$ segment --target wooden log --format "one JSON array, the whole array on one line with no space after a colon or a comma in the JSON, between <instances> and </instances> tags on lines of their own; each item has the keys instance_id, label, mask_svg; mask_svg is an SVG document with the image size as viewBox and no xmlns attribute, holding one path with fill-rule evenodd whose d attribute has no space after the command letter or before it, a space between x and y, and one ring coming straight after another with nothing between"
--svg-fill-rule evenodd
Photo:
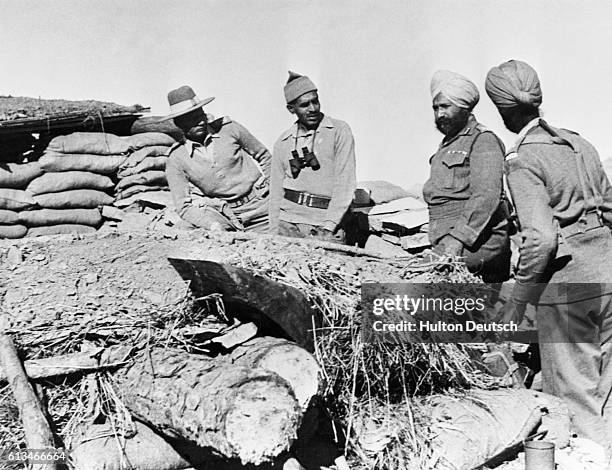
<instances>
[{"instance_id":1,"label":"wooden log","mask_svg":"<svg viewBox=\"0 0 612 470\"><path fill-rule=\"evenodd\" d=\"M267 470L285 470L304 469L288 454L284 454L272 462L255 467L251 465L245 467L235 460L217 458L197 447L174 440L166 440L145 424L135 420L136 434L120 441L116 438L114 430L107 424L95 424L78 430L69 454L75 470L123 470L127 468L141 470L179 470L196 468L200 470L244 470L248 469Z\"/></svg>"},{"instance_id":2,"label":"wooden log","mask_svg":"<svg viewBox=\"0 0 612 470\"><path fill-rule=\"evenodd\" d=\"M107 424L94 424L79 430L74 439L74 444L70 450L70 454L75 470L122 470L126 461L133 468L140 470L181 470L203 463L206 459L198 459L194 454L193 459L189 461L174 448L164 439L143 423L136 421L135 425L137 433L132 437L124 440L121 447L112 427Z\"/></svg>"},{"instance_id":3,"label":"wooden log","mask_svg":"<svg viewBox=\"0 0 612 470\"><path fill-rule=\"evenodd\" d=\"M252 321L262 330L274 326L278 327L299 345L310 351L314 350L313 326L317 327L321 326L321 313L312 308L304 294L296 288L279 283L241 268L212 261L175 257L168 257L170 262L184 279L190 281L190 287L197 297L218 293L222 294L224 303L232 306L232 312L241 320Z\"/></svg>"},{"instance_id":4,"label":"wooden log","mask_svg":"<svg viewBox=\"0 0 612 470\"><path fill-rule=\"evenodd\" d=\"M44 411L29 381L12 340L5 332L8 328L8 321L0 315L0 364L5 372L10 387L17 405L23 426L27 447L31 449L50 449L55 448L53 435L46 419ZM55 462L41 464L40 470L55 470L57 467Z\"/></svg>"},{"instance_id":5,"label":"wooden log","mask_svg":"<svg viewBox=\"0 0 612 470\"><path fill-rule=\"evenodd\" d=\"M236 240L244 241L249 240L265 238L277 240L284 240L293 244L297 244L314 248L321 248L326 250L339 252L356 256L369 257L377 259L411 258L412 256L405 252L399 256L389 256L382 253L353 246L348 246L337 243L319 240L311 238L296 238L272 234L263 234L255 232L231 232L228 234L222 233L221 236L229 236Z\"/></svg>"},{"instance_id":6,"label":"wooden log","mask_svg":"<svg viewBox=\"0 0 612 470\"><path fill-rule=\"evenodd\" d=\"M247 367L256 367L266 369L274 372L289 382L303 411L307 409L313 397L323 392L324 383L322 371L315 357L307 351L294 343L283 339L271 337L257 337L239 346L228 355L228 359L235 364Z\"/></svg>"},{"instance_id":7,"label":"wooden log","mask_svg":"<svg viewBox=\"0 0 612 470\"><path fill-rule=\"evenodd\" d=\"M120 370L114 374L125 403L132 414L170 438L179 438L209 449L221 457L238 459L244 464L251 463L257 465L273 459L289 448L296 436L302 414L298 403L289 384L276 374L259 368L246 368L204 356L188 354L182 351L154 349L150 353L141 355L132 366Z\"/></svg>"},{"instance_id":8,"label":"wooden log","mask_svg":"<svg viewBox=\"0 0 612 470\"><path fill-rule=\"evenodd\" d=\"M57 356L41 359L34 359L26 360L23 365L27 376L31 379L45 378L71 374L95 371L120 365L126 361L133 348L120 345L106 349L102 348L96 348L88 351ZM8 380L1 367L0 368L0 383Z\"/></svg>"}]
</instances>

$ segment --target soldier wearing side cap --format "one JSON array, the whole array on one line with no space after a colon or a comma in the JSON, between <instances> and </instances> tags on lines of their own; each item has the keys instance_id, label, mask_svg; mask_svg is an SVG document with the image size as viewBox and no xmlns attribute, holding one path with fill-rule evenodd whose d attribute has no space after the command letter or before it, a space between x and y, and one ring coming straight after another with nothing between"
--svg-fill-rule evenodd
<instances>
[{"instance_id":1,"label":"soldier wearing side cap","mask_svg":"<svg viewBox=\"0 0 612 470\"><path fill-rule=\"evenodd\" d=\"M271 154L245 127L227 117L210 121L202 108L215 98L198 99L191 87L183 86L169 92L170 114L159 121L172 119L183 132L186 138L171 148L166 168L166 175L176 210L182 218L193 226L213 230L250 230L267 231L269 180ZM194 187L203 194L195 194Z\"/></svg>"},{"instance_id":2,"label":"soldier wearing side cap","mask_svg":"<svg viewBox=\"0 0 612 470\"><path fill-rule=\"evenodd\" d=\"M356 185L354 140L349 126L344 122L321 113L317 88L308 77L290 72L289 80L284 88L287 109L298 118L293 126L281 135L274 147L270 183L270 232L293 237L310 237L340 243L345 243L345 224L347 212L353 198Z\"/></svg>"},{"instance_id":3,"label":"soldier wearing side cap","mask_svg":"<svg viewBox=\"0 0 612 470\"><path fill-rule=\"evenodd\" d=\"M506 157L507 180L520 228L520 258L510 301L504 307L500 315L507 321L522 321L527 303L535 305L544 391L562 398L568 405L574 430L579 436L588 438L612 450L612 237L612 187L602 167L597 151L589 142L574 132L550 126L540 115L542 92L536 71L525 62L512 60L490 69L485 83L487 93L496 106L508 130L519 135L517 141Z\"/></svg>"},{"instance_id":4,"label":"soldier wearing side cap","mask_svg":"<svg viewBox=\"0 0 612 470\"><path fill-rule=\"evenodd\" d=\"M485 282L501 282L508 279L510 270L509 211L503 188L504 145L496 135L478 122L471 112L480 99L477 87L466 77L450 71L437 71L431 80L431 93L436 127L445 136L438 150L430 159L431 168L430 177L423 187L423 195L429 209L429 239L436 252L463 257L469 270L482 277Z\"/></svg>"}]
</instances>

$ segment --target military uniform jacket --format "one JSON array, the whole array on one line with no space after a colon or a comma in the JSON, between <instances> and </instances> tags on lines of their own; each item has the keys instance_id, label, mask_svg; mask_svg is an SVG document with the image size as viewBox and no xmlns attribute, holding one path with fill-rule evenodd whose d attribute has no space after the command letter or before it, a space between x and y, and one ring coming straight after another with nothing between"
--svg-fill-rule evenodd
<instances>
[{"instance_id":1,"label":"military uniform jacket","mask_svg":"<svg viewBox=\"0 0 612 470\"><path fill-rule=\"evenodd\" d=\"M430 214L429 231L430 242L434 245L443 237L448 234L459 240L467 247L473 247L488 224L498 225L507 224L505 217L495 217L503 194L503 181L504 147L496 135L477 122L474 116L470 115L466 127L451 139L443 141L438 150L430 159L431 169L430 177L423 187L424 198L428 205Z\"/></svg>"},{"instance_id":2,"label":"military uniform jacket","mask_svg":"<svg viewBox=\"0 0 612 470\"><path fill-rule=\"evenodd\" d=\"M583 283L612 282L612 265L608 248L611 231L605 225L612 225L612 188L604 171L597 152L591 144L577 134L566 130L553 128L540 118L529 123L521 132L517 143L507 156L505 167L509 189L517 212L521 233L520 257L513 296L516 302L534 302L540 289L534 283L553 282L566 282ZM583 224L585 236L579 236L583 230L579 224ZM599 226L604 230L595 230Z\"/></svg>"}]
</instances>

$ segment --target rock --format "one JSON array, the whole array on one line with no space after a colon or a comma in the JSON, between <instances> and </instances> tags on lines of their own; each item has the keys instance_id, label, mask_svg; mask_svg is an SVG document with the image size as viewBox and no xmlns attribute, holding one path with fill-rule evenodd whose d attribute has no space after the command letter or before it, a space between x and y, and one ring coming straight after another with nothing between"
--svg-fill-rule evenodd
<instances>
[{"instance_id":1,"label":"rock","mask_svg":"<svg viewBox=\"0 0 612 470\"><path fill-rule=\"evenodd\" d=\"M122 210L112 206L103 206L102 209L102 215L104 218L113 220L118 221L122 221L125 217L125 212Z\"/></svg>"},{"instance_id":2,"label":"rock","mask_svg":"<svg viewBox=\"0 0 612 470\"><path fill-rule=\"evenodd\" d=\"M98 275L95 273L89 273L84 275L83 280L86 285L96 283L98 279Z\"/></svg>"},{"instance_id":3,"label":"rock","mask_svg":"<svg viewBox=\"0 0 612 470\"><path fill-rule=\"evenodd\" d=\"M240 324L234 327L230 328L227 332L220 336L211 339L210 342L219 344L226 349L230 349L247 341L256 336L258 330L256 325L251 322L243 324Z\"/></svg>"},{"instance_id":4,"label":"rock","mask_svg":"<svg viewBox=\"0 0 612 470\"><path fill-rule=\"evenodd\" d=\"M380 237L371 234L368 238L365 245L365 249L369 251L375 252L381 255L386 256L392 257L397 256L404 256L408 253L398 246L384 240Z\"/></svg>"},{"instance_id":5,"label":"rock","mask_svg":"<svg viewBox=\"0 0 612 470\"><path fill-rule=\"evenodd\" d=\"M21 250L17 247L15 246L11 246L8 251L7 256L7 260L9 264L14 265L18 265L22 263L23 261L23 256Z\"/></svg>"}]
</instances>

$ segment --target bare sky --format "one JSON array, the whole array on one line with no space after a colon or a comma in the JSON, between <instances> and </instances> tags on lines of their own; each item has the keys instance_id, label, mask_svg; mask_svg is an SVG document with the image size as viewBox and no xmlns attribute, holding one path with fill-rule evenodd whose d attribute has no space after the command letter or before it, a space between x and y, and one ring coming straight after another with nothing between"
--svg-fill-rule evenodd
<instances>
[{"instance_id":1,"label":"bare sky","mask_svg":"<svg viewBox=\"0 0 612 470\"><path fill-rule=\"evenodd\" d=\"M474 111L479 120L498 133L507 144L513 142L484 91L484 79L489 68L511 58L526 60L537 69L542 82L544 115L552 125L576 130L594 143L603 159L612 156L612 139L608 138L612 121L612 53L612 1L523 0L203 0L183 1L104 0L0 0L0 94L72 99L95 99L151 106L155 115L167 112L166 91L183 84L190 84L199 96L217 96L207 110L216 115L228 114L243 124L269 148L292 120L284 105L282 90L288 68L310 76L319 88L323 111L350 124L357 142L358 179L384 179L405 186L427 179L429 160L442 136L434 129L428 82L434 70L445 68L467 75L481 90L481 102Z\"/></svg>"}]
</instances>

